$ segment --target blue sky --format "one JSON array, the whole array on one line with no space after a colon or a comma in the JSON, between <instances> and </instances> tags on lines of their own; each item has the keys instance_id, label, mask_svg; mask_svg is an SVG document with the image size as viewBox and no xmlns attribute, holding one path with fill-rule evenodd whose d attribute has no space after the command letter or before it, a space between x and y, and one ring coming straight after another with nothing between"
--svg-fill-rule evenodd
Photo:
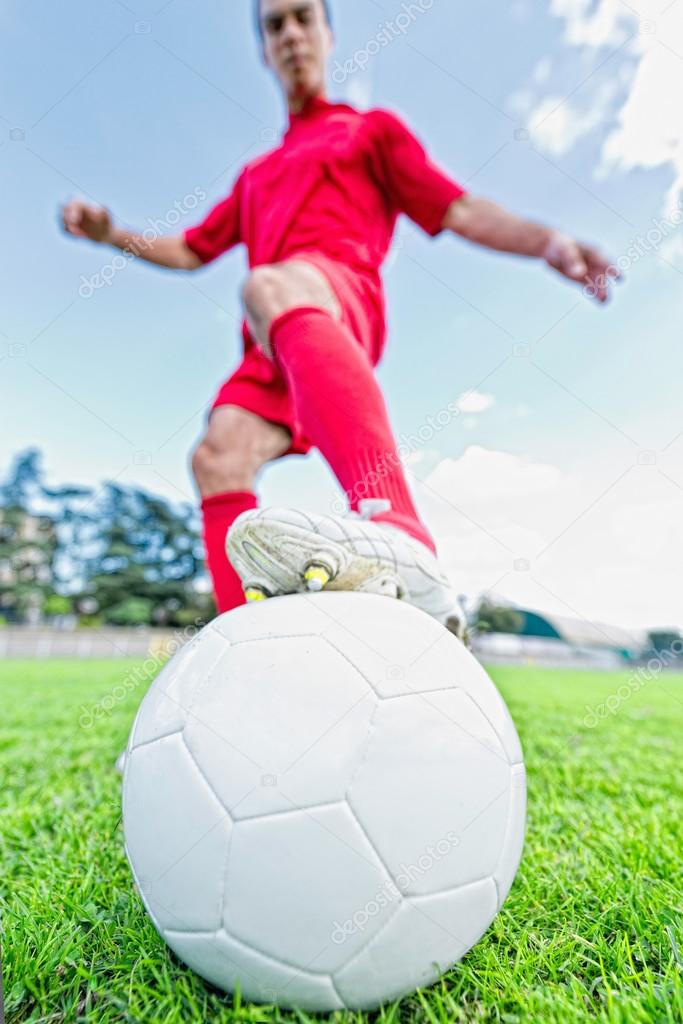
<instances>
[{"instance_id":1,"label":"blue sky","mask_svg":"<svg viewBox=\"0 0 683 1024\"><path fill-rule=\"evenodd\" d=\"M534 606L629 625L683 623L674 555L680 548L683 478L681 232L669 218L666 239L628 260L631 242L676 208L683 172L680 120L670 100L683 68L681 17L642 0L637 11L613 0L461 5L434 0L413 4L346 0L336 4L337 59L368 64L329 89L333 98L398 110L416 130L436 158L471 189L600 245L629 263L626 281L610 309L600 309L539 266L473 249L450 237L433 242L403 220L385 272L392 334L380 375L398 435L410 436L451 402L462 400L462 411L448 426L414 445L408 463L420 503L459 590L472 595L485 590ZM0 1L0 214L5 242L0 253L4 300L0 309L0 469L28 444L42 447L50 478L96 484L108 479L137 483L175 499L195 500L186 457L200 434L208 402L239 356L239 286L246 264L241 250L190 277L135 264L115 273L110 285L82 298L82 282L111 264L115 252L64 238L55 223L60 204L77 195L108 206L120 223L144 229L150 220L164 219L171 233L190 225L226 193L242 162L271 147L283 126L284 112L273 82L260 63L247 2L103 0L99 4ZM315 457L283 461L263 476L263 500L328 508L336 493L330 471ZM175 224L175 208L198 188L210 198ZM387 21L404 27L386 47L373 43Z\"/></svg>"}]
</instances>

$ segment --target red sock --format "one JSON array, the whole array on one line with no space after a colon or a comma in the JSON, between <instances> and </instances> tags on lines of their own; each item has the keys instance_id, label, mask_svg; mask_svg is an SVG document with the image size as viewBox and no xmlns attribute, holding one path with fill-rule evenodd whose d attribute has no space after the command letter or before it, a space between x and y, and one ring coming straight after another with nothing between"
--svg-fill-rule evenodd
<instances>
[{"instance_id":1,"label":"red sock","mask_svg":"<svg viewBox=\"0 0 683 1024\"><path fill-rule=\"evenodd\" d=\"M270 339L275 358L282 369L303 431L324 456L345 492L352 509L357 510L361 500L372 498L390 499L392 506L391 512L379 514L373 519L395 525L435 550L434 542L418 516L396 448L384 400L367 354L348 329L319 308L301 307L289 310L276 319L271 326Z\"/></svg>"},{"instance_id":2,"label":"red sock","mask_svg":"<svg viewBox=\"0 0 683 1024\"><path fill-rule=\"evenodd\" d=\"M242 584L238 576L228 559L225 546L228 529L239 515L243 512L257 507L257 498L252 492L228 492L204 498L201 504L204 528L203 533L208 567L212 578L216 604L221 614L245 603Z\"/></svg>"}]
</instances>

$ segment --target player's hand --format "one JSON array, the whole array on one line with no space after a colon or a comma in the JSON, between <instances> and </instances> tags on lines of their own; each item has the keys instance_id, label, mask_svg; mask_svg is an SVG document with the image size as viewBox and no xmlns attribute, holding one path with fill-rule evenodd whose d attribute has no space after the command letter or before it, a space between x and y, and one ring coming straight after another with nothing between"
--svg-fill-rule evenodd
<instances>
[{"instance_id":1,"label":"player's hand","mask_svg":"<svg viewBox=\"0 0 683 1024\"><path fill-rule=\"evenodd\" d=\"M105 243L110 240L112 229L112 219L107 209L90 206L78 199L67 204L62 211L62 220L65 231L73 236L85 238L98 243Z\"/></svg>"},{"instance_id":2,"label":"player's hand","mask_svg":"<svg viewBox=\"0 0 683 1024\"><path fill-rule=\"evenodd\" d=\"M580 243L565 235L554 232L542 255L549 266L568 279L583 285L590 297L594 297L600 304L609 301L612 283L622 278L619 270L596 248Z\"/></svg>"}]
</instances>

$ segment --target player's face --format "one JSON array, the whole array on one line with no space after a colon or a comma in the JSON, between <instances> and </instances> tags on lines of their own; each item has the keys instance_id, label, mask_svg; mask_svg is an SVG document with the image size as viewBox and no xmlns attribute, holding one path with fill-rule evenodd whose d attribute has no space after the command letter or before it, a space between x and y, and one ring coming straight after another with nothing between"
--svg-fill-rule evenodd
<instances>
[{"instance_id":1,"label":"player's face","mask_svg":"<svg viewBox=\"0 0 683 1024\"><path fill-rule=\"evenodd\" d=\"M333 38L321 0L261 0L261 18L265 61L274 71L288 96L302 98L324 92L327 61L332 48Z\"/></svg>"}]
</instances>

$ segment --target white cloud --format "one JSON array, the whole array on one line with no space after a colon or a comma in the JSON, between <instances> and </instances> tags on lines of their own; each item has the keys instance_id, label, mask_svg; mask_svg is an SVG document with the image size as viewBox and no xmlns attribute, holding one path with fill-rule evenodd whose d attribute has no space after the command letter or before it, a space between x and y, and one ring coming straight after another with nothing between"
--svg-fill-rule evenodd
<instances>
[{"instance_id":1,"label":"white cloud","mask_svg":"<svg viewBox=\"0 0 683 1024\"><path fill-rule=\"evenodd\" d=\"M543 99L528 114L527 121L531 129L534 143L553 156L562 156L571 150L580 139L588 135L596 128L605 122L617 92L617 84L611 81L604 84L591 95L589 104L575 105L558 95L550 95Z\"/></svg>"},{"instance_id":2,"label":"white cloud","mask_svg":"<svg viewBox=\"0 0 683 1024\"><path fill-rule=\"evenodd\" d=\"M555 95L550 95L543 99L529 114L528 121L533 131L533 140L540 148L554 156L562 156L571 150L580 138L589 133L595 126L595 119L584 120L580 111L568 102L562 103L562 97Z\"/></svg>"},{"instance_id":3,"label":"white cloud","mask_svg":"<svg viewBox=\"0 0 683 1024\"><path fill-rule=\"evenodd\" d=\"M612 465L607 478L599 478L588 465L576 472L566 473L556 466L506 452L471 445L459 458L442 460L415 490L423 513L436 538L442 560L457 590L471 597L491 589L510 600L526 606L631 627L643 627L667 624L683 626L679 573L676 563L683 509L683 491L659 472L657 466ZM674 467L667 475L683 480L683 465Z\"/></svg>"},{"instance_id":4,"label":"white cloud","mask_svg":"<svg viewBox=\"0 0 683 1024\"><path fill-rule=\"evenodd\" d=\"M431 463L432 465L439 461L439 453L434 449L426 448L422 448L417 450L408 452L402 460L403 464L408 466L412 469L416 466L422 466Z\"/></svg>"},{"instance_id":5,"label":"white cloud","mask_svg":"<svg viewBox=\"0 0 683 1024\"><path fill-rule=\"evenodd\" d=\"M558 90L531 103L523 90L516 94L516 105L526 99L528 124L535 129L532 137L540 147L557 156L564 155L584 137L602 126L604 134L597 176L640 168L669 167L673 177L663 205L667 210L675 206L683 193L683 120L680 116L679 100L683 93L683 4L675 3L664 9L657 0L637 0L627 5L620 0L552 0L550 12L564 22L564 41L569 48L567 56L574 71L586 61L586 84L551 114L558 101ZM547 64L541 61L532 75L535 90L541 82L548 88L553 77L547 75ZM605 69L594 79L589 73L605 60ZM560 52L554 61L556 68L567 68ZM595 81L603 81L596 90Z\"/></svg>"},{"instance_id":6,"label":"white cloud","mask_svg":"<svg viewBox=\"0 0 683 1024\"><path fill-rule=\"evenodd\" d=\"M654 44L642 53L629 93L619 112L616 124L604 142L602 153L602 173L615 169L651 168L670 165L674 176L667 199L667 208L674 208L683 190L683 120L680 114L679 100L683 93L683 60L664 46ZM680 23L671 44L683 50L683 11L678 17Z\"/></svg>"},{"instance_id":7,"label":"white cloud","mask_svg":"<svg viewBox=\"0 0 683 1024\"><path fill-rule=\"evenodd\" d=\"M632 23L648 16L644 14L638 15L634 7L628 7L618 0L572 0L552 0L550 8L552 14L565 19L567 40L574 45L596 47L608 45L613 46L622 45L634 31ZM654 3L647 0L640 3L640 8L654 8Z\"/></svg>"},{"instance_id":8,"label":"white cloud","mask_svg":"<svg viewBox=\"0 0 683 1024\"><path fill-rule=\"evenodd\" d=\"M476 415L483 413L487 411L495 405L495 397L475 390L463 393L456 402L460 412L467 414Z\"/></svg>"},{"instance_id":9,"label":"white cloud","mask_svg":"<svg viewBox=\"0 0 683 1024\"><path fill-rule=\"evenodd\" d=\"M683 269L683 238L680 234L661 244L660 251L661 256L679 268Z\"/></svg>"},{"instance_id":10,"label":"white cloud","mask_svg":"<svg viewBox=\"0 0 683 1024\"><path fill-rule=\"evenodd\" d=\"M467 494L470 506L477 514L486 513L495 517L499 501L522 497L525 501L532 496L556 490L562 480L561 471L552 465L534 462L529 459L505 452L492 450L479 446L470 446L459 459L444 459L434 470L428 481L441 493Z\"/></svg>"}]
</instances>

